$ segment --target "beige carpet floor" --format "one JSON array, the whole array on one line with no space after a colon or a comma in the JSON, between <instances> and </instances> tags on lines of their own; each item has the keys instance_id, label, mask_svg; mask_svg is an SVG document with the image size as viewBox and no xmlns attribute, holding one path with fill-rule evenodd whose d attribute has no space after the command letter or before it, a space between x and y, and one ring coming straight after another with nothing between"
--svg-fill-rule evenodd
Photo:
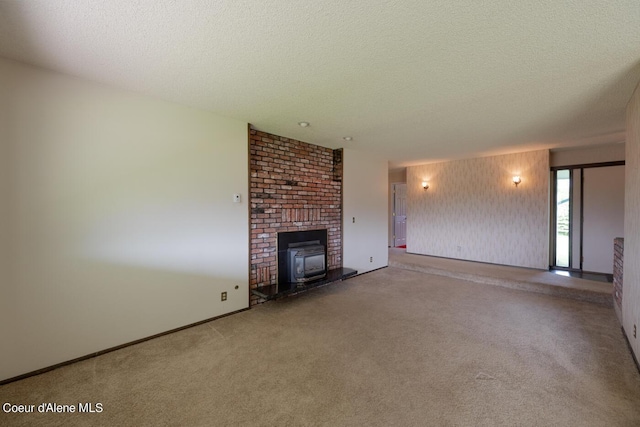
<instances>
[{"instance_id":1,"label":"beige carpet floor","mask_svg":"<svg viewBox=\"0 0 640 427\"><path fill-rule=\"evenodd\" d=\"M389 248L389 262L390 266L481 283L489 284L585 301L593 302L613 307L613 285L609 283L582 279L582 278L563 276L546 270L542 270L484 263L406 253L406 249L394 248Z\"/></svg>"},{"instance_id":2,"label":"beige carpet floor","mask_svg":"<svg viewBox=\"0 0 640 427\"><path fill-rule=\"evenodd\" d=\"M253 309L0 387L0 403L102 403L104 412L89 414L0 414L0 426L62 426L85 425L124 426L230 426L243 425L284 426L311 425L344 426L640 426L640 378L611 307L390 267L287 299L270 302Z\"/></svg>"}]
</instances>

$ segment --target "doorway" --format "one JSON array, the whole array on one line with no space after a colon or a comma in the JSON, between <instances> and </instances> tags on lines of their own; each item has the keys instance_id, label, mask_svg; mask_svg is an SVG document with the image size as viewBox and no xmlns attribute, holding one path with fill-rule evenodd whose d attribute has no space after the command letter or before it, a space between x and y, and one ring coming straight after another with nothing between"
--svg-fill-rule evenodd
<instances>
[{"instance_id":1,"label":"doorway","mask_svg":"<svg viewBox=\"0 0 640 427\"><path fill-rule=\"evenodd\" d=\"M393 247L406 247L406 233L407 189L406 183L399 183L397 184L393 184L393 214L392 212L393 220Z\"/></svg>"}]
</instances>

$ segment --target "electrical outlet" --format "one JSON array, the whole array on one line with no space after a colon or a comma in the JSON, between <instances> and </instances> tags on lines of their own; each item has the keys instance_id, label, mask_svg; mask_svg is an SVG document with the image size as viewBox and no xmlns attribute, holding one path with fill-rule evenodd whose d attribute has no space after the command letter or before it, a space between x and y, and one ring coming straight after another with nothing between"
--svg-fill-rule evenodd
<instances>
[{"instance_id":1,"label":"electrical outlet","mask_svg":"<svg viewBox=\"0 0 640 427\"><path fill-rule=\"evenodd\" d=\"M221 301L226 301L227 299L227 292L225 291L226 292L222 292L221 295Z\"/></svg>"},{"instance_id":2,"label":"electrical outlet","mask_svg":"<svg viewBox=\"0 0 640 427\"><path fill-rule=\"evenodd\" d=\"M373 257L370 257L370 263L374 262L373 261Z\"/></svg>"},{"instance_id":3,"label":"electrical outlet","mask_svg":"<svg viewBox=\"0 0 640 427\"><path fill-rule=\"evenodd\" d=\"M457 246L457 252L461 252L461 246Z\"/></svg>"},{"instance_id":4,"label":"electrical outlet","mask_svg":"<svg viewBox=\"0 0 640 427\"><path fill-rule=\"evenodd\" d=\"M355 223L355 217L352 217L352 223Z\"/></svg>"},{"instance_id":5,"label":"electrical outlet","mask_svg":"<svg viewBox=\"0 0 640 427\"><path fill-rule=\"evenodd\" d=\"M636 324L634 324L633 329L633 337L636 338L637 332Z\"/></svg>"}]
</instances>

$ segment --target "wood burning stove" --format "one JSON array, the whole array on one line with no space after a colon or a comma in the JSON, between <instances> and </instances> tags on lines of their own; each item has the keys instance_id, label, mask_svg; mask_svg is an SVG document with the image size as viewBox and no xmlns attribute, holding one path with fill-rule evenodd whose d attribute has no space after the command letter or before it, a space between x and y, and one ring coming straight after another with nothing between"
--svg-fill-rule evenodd
<instances>
[{"instance_id":1,"label":"wood burning stove","mask_svg":"<svg viewBox=\"0 0 640 427\"><path fill-rule=\"evenodd\" d=\"M284 292L307 284L325 278L328 272L328 263L327 256L328 248L327 229L319 229L315 230L291 231L279 232L277 236L277 257L278 271L277 278L278 292Z\"/></svg>"},{"instance_id":2,"label":"wood burning stove","mask_svg":"<svg viewBox=\"0 0 640 427\"><path fill-rule=\"evenodd\" d=\"M318 240L304 242L294 243L289 244L287 251L287 263L288 281L291 283L297 283L306 282L326 277L325 252L325 246Z\"/></svg>"}]
</instances>

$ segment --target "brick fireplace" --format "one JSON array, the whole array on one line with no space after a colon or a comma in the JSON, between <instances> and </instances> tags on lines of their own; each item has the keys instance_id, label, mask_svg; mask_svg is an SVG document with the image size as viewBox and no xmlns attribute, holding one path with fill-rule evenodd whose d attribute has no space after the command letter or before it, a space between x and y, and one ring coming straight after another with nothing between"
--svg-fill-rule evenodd
<instances>
[{"instance_id":1,"label":"brick fireplace","mask_svg":"<svg viewBox=\"0 0 640 427\"><path fill-rule=\"evenodd\" d=\"M342 268L342 150L335 150L251 129L249 146L250 152L250 289L255 289L259 286L273 285L278 282L277 236L279 232L301 231L327 229L327 269ZM251 305L256 305L261 299L251 293L250 298Z\"/></svg>"}]
</instances>

